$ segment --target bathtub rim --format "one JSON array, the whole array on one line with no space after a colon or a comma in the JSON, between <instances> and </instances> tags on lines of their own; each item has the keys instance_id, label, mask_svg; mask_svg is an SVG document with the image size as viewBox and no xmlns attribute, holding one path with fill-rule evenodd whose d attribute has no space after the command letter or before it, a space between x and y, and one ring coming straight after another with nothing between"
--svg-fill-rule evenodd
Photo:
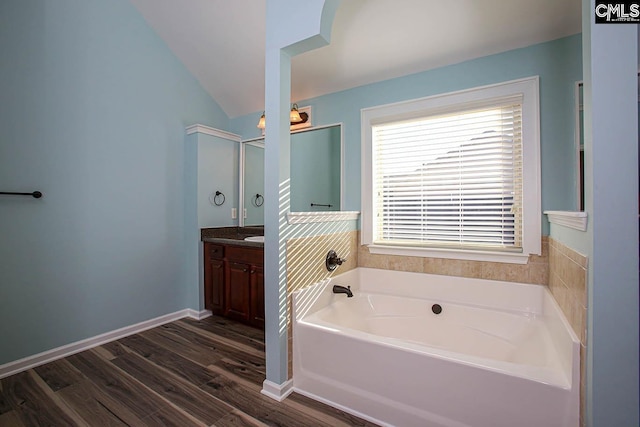
<instances>
[{"instance_id":1,"label":"bathtub rim","mask_svg":"<svg viewBox=\"0 0 640 427\"><path fill-rule=\"evenodd\" d=\"M537 382L564 390L571 390L571 379L560 366L535 366L480 357L439 348L391 337L385 337L351 328L341 327L319 319L313 313L298 322L303 327L318 328L329 334L346 336L360 342L373 343L386 347L398 349L427 357L431 357L446 361L450 361L467 366L486 370L499 374L512 376L523 379ZM556 365L561 365L559 361L555 361ZM555 371L561 371L560 375Z\"/></svg>"}]
</instances>

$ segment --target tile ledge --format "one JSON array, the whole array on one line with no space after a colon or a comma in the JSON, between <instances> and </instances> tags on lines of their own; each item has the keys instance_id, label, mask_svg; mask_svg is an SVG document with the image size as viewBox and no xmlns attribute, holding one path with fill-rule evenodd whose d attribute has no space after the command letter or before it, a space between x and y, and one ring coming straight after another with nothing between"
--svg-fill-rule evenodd
<instances>
[{"instance_id":1,"label":"tile ledge","mask_svg":"<svg viewBox=\"0 0 640 427\"><path fill-rule=\"evenodd\" d=\"M550 223L551 223L574 229L581 231L586 231L587 227L587 213L582 211L544 211L548 218Z\"/></svg>"},{"instance_id":2,"label":"tile ledge","mask_svg":"<svg viewBox=\"0 0 640 427\"><path fill-rule=\"evenodd\" d=\"M358 219L359 211L322 211L320 212L291 212L287 213L287 218L288 224L316 223L321 222L332 222L354 220Z\"/></svg>"}]
</instances>

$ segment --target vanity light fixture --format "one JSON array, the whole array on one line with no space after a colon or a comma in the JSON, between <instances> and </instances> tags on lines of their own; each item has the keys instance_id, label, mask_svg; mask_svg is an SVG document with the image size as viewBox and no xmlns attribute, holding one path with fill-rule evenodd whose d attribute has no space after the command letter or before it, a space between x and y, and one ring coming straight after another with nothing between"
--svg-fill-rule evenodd
<instances>
[{"instance_id":1,"label":"vanity light fixture","mask_svg":"<svg viewBox=\"0 0 640 427\"><path fill-rule=\"evenodd\" d=\"M293 103L290 113L290 125L300 124L306 122L308 119L308 114L304 112L300 114L297 103ZM264 110L258 122L257 127L260 129L265 129L266 123L265 112Z\"/></svg>"}]
</instances>

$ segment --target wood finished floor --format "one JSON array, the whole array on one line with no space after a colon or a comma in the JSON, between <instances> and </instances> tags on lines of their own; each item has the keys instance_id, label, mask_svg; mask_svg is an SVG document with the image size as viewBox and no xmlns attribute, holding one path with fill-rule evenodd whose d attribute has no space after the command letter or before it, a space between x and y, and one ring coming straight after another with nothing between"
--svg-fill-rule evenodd
<instances>
[{"instance_id":1,"label":"wood finished floor","mask_svg":"<svg viewBox=\"0 0 640 427\"><path fill-rule=\"evenodd\" d=\"M183 319L82 352L11 376L0 380L0 426L181 426L374 426L374 424L294 393L281 403L263 396L260 392L265 375L263 332L216 316L199 321Z\"/></svg>"}]
</instances>

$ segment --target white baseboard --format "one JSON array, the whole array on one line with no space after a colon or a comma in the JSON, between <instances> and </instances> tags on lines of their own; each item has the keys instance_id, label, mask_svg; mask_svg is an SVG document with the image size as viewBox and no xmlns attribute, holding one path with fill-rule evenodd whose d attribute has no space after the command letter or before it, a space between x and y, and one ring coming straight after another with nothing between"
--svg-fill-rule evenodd
<instances>
[{"instance_id":1,"label":"white baseboard","mask_svg":"<svg viewBox=\"0 0 640 427\"><path fill-rule=\"evenodd\" d=\"M293 390L293 381L291 380L286 381L282 384L277 384L266 379L263 383L263 388L261 391L261 393L279 402L283 401Z\"/></svg>"},{"instance_id":2,"label":"white baseboard","mask_svg":"<svg viewBox=\"0 0 640 427\"><path fill-rule=\"evenodd\" d=\"M186 309L118 329L89 338L59 347L40 353L0 365L0 379L53 361L112 341L156 327L185 317L189 317L199 320L209 317L213 314L209 310L198 311L191 309Z\"/></svg>"},{"instance_id":3,"label":"white baseboard","mask_svg":"<svg viewBox=\"0 0 640 427\"><path fill-rule=\"evenodd\" d=\"M212 312L210 310L206 310L198 311L191 309L186 309L186 313L187 311L186 317L188 317L192 318L196 320L202 320L204 319L212 316Z\"/></svg>"}]
</instances>

